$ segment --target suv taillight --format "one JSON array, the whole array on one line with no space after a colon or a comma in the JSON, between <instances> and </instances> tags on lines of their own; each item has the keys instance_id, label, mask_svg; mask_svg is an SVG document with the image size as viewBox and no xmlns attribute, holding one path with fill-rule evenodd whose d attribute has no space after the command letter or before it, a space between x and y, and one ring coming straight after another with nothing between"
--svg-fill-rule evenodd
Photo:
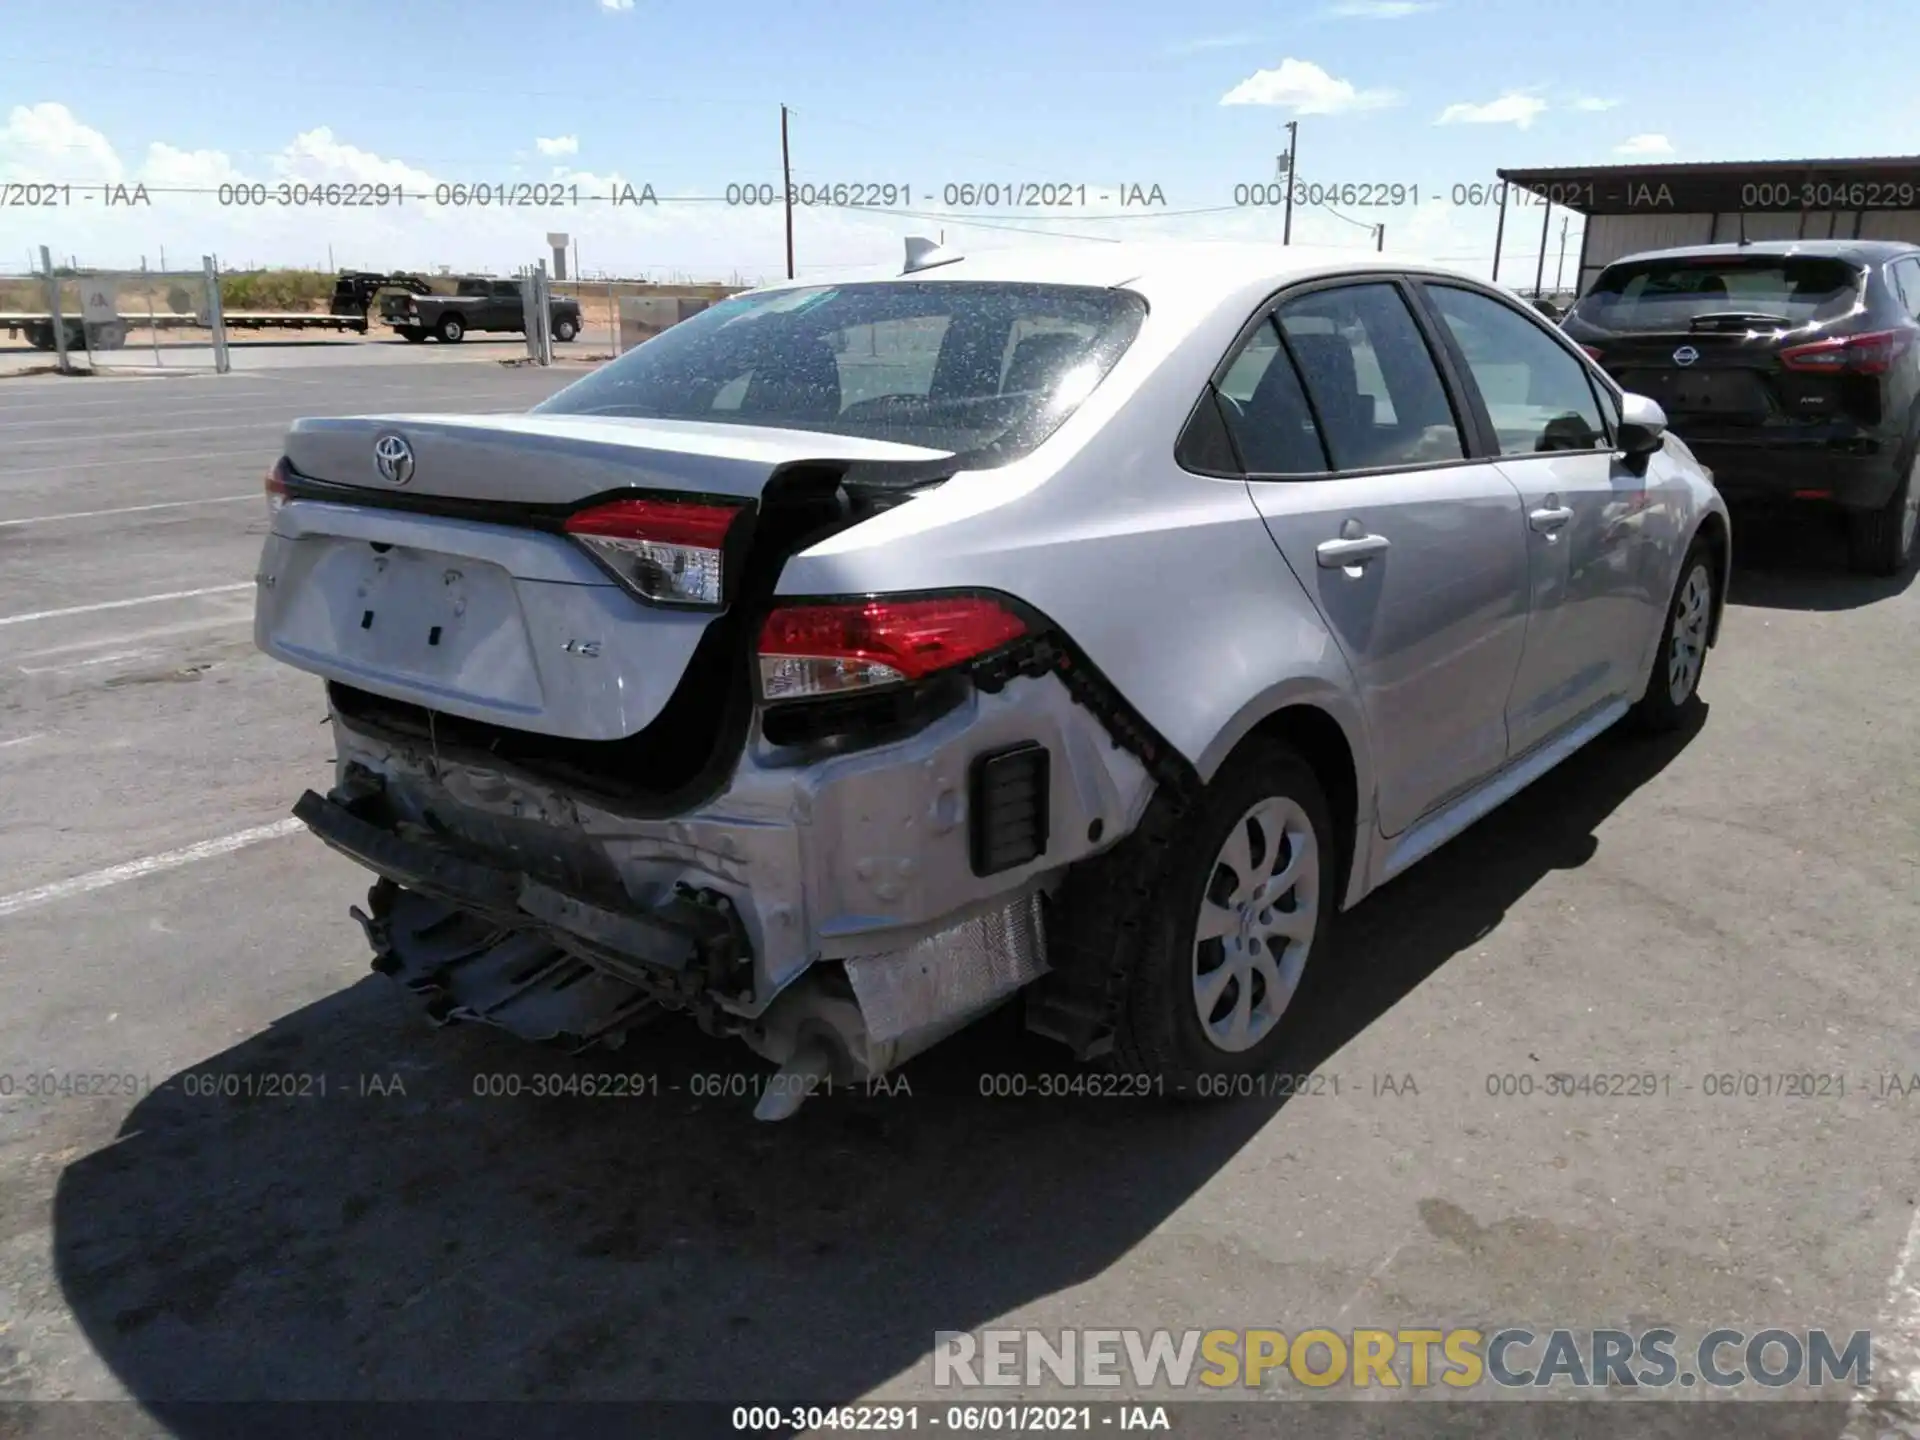
<instances>
[{"instance_id":1,"label":"suv taillight","mask_svg":"<svg viewBox=\"0 0 1920 1440\"><path fill-rule=\"evenodd\" d=\"M562 527L633 592L657 603L720 606L726 594L724 552L727 537L745 505L639 499L614 501L576 513Z\"/></svg>"},{"instance_id":2,"label":"suv taillight","mask_svg":"<svg viewBox=\"0 0 1920 1440\"><path fill-rule=\"evenodd\" d=\"M1783 349L1780 353L1781 364L1787 369L1805 373L1855 373L1878 374L1888 372L1896 358L1912 347L1915 331L1901 329L1835 337Z\"/></svg>"},{"instance_id":3,"label":"suv taillight","mask_svg":"<svg viewBox=\"0 0 1920 1440\"><path fill-rule=\"evenodd\" d=\"M844 603L814 603L784 606L773 611L763 625L758 648L761 695L767 701L796 700L842 694L915 681L986 654L1026 635L1028 626L1020 616L992 598L960 595L933 597L888 597Z\"/></svg>"},{"instance_id":4,"label":"suv taillight","mask_svg":"<svg viewBox=\"0 0 1920 1440\"><path fill-rule=\"evenodd\" d=\"M288 467L286 459L282 455L264 476L264 489L270 518L276 515L288 500L286 478Z\"/></svg>"}]
</instances>

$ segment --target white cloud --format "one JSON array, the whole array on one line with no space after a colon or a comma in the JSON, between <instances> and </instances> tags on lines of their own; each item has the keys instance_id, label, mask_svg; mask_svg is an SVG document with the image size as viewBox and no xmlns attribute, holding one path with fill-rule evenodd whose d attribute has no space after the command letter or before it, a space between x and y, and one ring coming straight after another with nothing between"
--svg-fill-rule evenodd
<instances>
[{"instance_id":1,"label":"white cloud","mask_svg":"<svg viewBox=\"0 0 1920 1440\"><path fill-rule=\"evenodd\" d=\"M1637 156L1641 157L1669 155L1674 154L1674 148L1667 136L1657 133L1643 133L1631 137L1614 148L1614 153L1625 156Z\"/></svg>"},{"instance_id":2,"label":"white cloud","mask_svg":"<svg viewBox=\"0 0 1920 1440\"><path fill-rule=\"evenodd\" d=\"M99 131L80 122L64 104L49 102L30 106L14 106L0 132L0 178L82 183L118 182L124 178L124 167L107 138Z\"/></svg>"},{"instance_id":3,"label":"white cloud","mask_svg":"<svg viewBox=\"0 0 1920 1440\"><path fill-rule=\"evenodd\" d=\"M1345 18L1394 19L1438 8L1437 0L1342 0L1331 7L1331 14Z\"/></svg>"},{"instance_id":4,"label":"white cloud","mask_svg":"<svg viewBox=\"0 0 1920 1440\"><path fill-rule=\"evenodd\" d=\"M1248 32L1204 36L1175 43L1167 47L1170 54L1191 54L1224 49L1239 48L1252 43L1256 37Z\"/></svg>"},{"instance_id":5,"label":"white cloud","mask_svg":"<svg viewBox=\"0 0 1920 1440\"><path fill-rule=\"evenodd\" d=\"M1618 99L1591 97L1582 97L1574 102L1573 108L1580 111L1591 112L1602 112L1615 108L1621 103Z\"/></svg>"},{"instance_id":6,"label":"white cloud","mask_svg":"<svg viewBox=\"0 0 1920 1440\"><path fill-rule=\"evenodd\" d=\"M601 9L614 12L632 11L634 0L600 0Z\"/></svg>"},{"instance_id":7,"label":"white cloud","mask_svg":"<svg viewBox=\"0 0 1920 1440\"><path fill-rule=\"evenodd\" d=\"M1301 115L1321 115L1381 108L1399 103L1399 96L1385 89L1361 90L1350 81L1334 77L1315 63L1286 57L1277 68L1258 71L1231 89L1219 102L1223 105L1252 105L1286 107Z\"/></svg>"},{"instance_id":8,"label":"white cloud","mask_svg":"<svg viewBox=\"0 0 1920 1440\"><path fill-rule=\"evenodd\" d=\"M535 144L541 154L548 156L573 155L578 153L579 145L577 137L571 135L549 138L544 137L536 138Z\"/></svg>"},{"instance_id":9,"label":"white cloud","mask_svg":"<svg viewBox=\"0 0 1920 1440\"><path fill-rule=\"evenodd\" d=\"M1539 97L1521 92L1511 92L1492 101L1481 104L1457 103L1448 105L1434 123L1443 125L1457 123L1482 124L1512 124L1522 129L1528 129L1536 117L1548 108L1547 103Z\"/></svg>"}]
</instances>

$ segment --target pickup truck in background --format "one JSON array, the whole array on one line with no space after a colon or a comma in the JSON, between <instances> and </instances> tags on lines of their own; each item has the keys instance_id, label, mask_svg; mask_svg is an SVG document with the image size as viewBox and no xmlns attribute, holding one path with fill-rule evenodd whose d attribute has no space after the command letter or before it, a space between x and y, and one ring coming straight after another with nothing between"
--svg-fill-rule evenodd
<instances>
[{"instance_id":1,"label":"pickup truck in background","mask_svg":"<svg viewBox=\"0 0 1920 1440\"><path fill-rule=\"evenodd\" d=\"M421 342L431 334L447 344L461 341L469 331L525 333L523 301L519 281L476 278L458 280L455 295L397 293L384 295L381 302L381 320L410 342ZM552 299L550 327L554 342L571 342L581 330L581 312L576 300Z\"/></svg>"}]
</instances>

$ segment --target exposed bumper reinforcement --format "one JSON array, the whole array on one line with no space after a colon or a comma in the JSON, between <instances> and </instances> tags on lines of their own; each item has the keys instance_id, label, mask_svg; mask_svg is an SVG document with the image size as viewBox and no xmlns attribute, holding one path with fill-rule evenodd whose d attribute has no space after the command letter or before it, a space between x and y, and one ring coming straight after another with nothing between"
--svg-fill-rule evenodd
<instances>
[{"instance_id":1,"label":"exposed bumper reinforcement","mask_svg":"<svg viewBox=\"0 0 1920 1440\"><path fill-rule=\"evenodd\" d=\"M746 947L736 917L709 897L676 893L651 913L611 910L527 877L464 859L432 844L402 837L333 799L308 790L293 811L323 842L382 877L369 896L370 915L354 910L374 951L373 968L426 998L435 1023L469 1020L496 1024L532 1041L611 1042L661 1008L688 1008L701 1017L710 992L731 988L747 969Z\"/></svg>"}]
</instances>

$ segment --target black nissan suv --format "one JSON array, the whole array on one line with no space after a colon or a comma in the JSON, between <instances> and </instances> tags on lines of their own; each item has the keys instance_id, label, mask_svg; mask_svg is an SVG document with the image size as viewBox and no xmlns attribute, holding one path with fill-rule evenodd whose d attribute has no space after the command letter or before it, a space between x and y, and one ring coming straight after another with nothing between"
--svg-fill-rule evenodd
<instances>
[{"instance_id":1,"label":"black nissan suv","mask_svg":"<svg viewBox=\"0 0 1920 1440\"><path fill-rule=\"evenodd\" d=\"M1563 327L1624 389L1656 400L1689 446L1710 469L1729 504L1771 502L1838 505L1845 511L1852 568L1877 575L1899 574L1913 558L1920 507L1920 246L1892 242L1829 240L1710 245L1631 255L1608 264L1563 321Z\"/></svg>"}]
</instances>

